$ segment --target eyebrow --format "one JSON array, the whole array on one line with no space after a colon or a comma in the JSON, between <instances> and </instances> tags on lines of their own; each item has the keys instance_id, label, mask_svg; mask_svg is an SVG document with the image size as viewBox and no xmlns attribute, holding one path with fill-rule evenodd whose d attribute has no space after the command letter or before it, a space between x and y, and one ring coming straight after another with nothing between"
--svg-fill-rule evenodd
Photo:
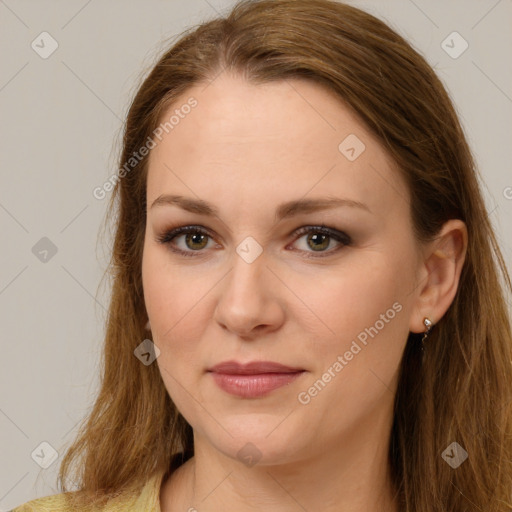
<instances>
[{"instance_id":1,"label":"eyebrow","mask_svg":"<svg viewBox=\"0 0 512 512\"><path fill-rule=\"evenodd\" d=\"M276 220L279 220L292 217L300 214L311 213L322 210L330 209L338 207L351 207L361 209L366 211L372 213L366 204L351 199L332 197L321 198L299 199L283 203L276 208L275 216ZM217 208L204 200L184 197L185 196L164 194L155 199L151 205L151 209L157 206L177 206L187 211L198 214L208 216L219 216L219 212Z\"/></svg>"}]
</instances>

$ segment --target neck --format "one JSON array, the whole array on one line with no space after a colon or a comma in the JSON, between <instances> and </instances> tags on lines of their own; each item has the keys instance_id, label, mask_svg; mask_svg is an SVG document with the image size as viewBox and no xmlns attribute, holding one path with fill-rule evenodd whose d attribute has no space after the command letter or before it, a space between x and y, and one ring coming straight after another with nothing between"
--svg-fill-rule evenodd
<instances>
[{"instance_id":1,"label":"neck","mask_svg":"<svg viewBox=\"0 0 512 512\"><path fill-rule=\"evenodd\" d=\"M280 464L255 465L250 467L221 453L206 440L195 434L195 455L178 469L162 487L161 496L161 512L236 510L240 512L251 512L270 509L276 512L295 510L317 510L321 508L322 512L346 511L355 512L399 512L390 478L388 451L392 417L383 414L379 419L373 416L366 421L358 423L351 432L345 434L336 447L284 465Z\"/></svg>"}]
</instances>

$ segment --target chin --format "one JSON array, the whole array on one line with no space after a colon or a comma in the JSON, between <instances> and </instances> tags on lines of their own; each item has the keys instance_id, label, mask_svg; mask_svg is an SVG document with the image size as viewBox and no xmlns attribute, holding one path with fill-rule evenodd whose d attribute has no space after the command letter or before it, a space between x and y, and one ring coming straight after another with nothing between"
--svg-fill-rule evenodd
<instances>
[{"instance_id":1,"label":"chin","mask_svg":"<svg viewBox=\"0 0 512 512\"><path fill-rule=\"evenodd\" d=\"M222 425L231 435L227 434L223 428L220 436L218 428L204 433L208 443L228 457L238 460L248 466L257 465L274 465L291 463L299 459L309 451L314 440L305 438L304 433L294 428L291 418L283 420L283 416L277 418L271 415L249 415L220 419Z\"/></svg>"}]
</instances>

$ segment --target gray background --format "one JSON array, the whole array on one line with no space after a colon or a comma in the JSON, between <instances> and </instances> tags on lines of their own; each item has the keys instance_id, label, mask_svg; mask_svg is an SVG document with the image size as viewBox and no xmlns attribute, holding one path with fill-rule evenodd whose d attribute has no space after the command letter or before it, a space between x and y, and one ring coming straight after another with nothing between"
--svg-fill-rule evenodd
<instances>
[{"instance_id":1,"label":"gray background","mask_svg":"<svg viewBox=\"0 0 512 512\"><path fill-rule=\"evenodd\" d=\"M97 0L50 1L0 0L0 45L2 49L0 77L1 141L0 225L1 229L0 302L2 337L0 379L0 512L30 499L57 492L55 477L65 445L72 440L77 423L89 408L95 395L108 289L97 289L108 257L108 236L97 240L108 200L96 200L91 192L115 172L123 117L135 89L171 36L234 5L234 1L202 0L101 1ZM510 269L512 258L512 174L511 170L512 90L511 45L512 0L432 1L421 0L351 1L385 20L425 55L446 85L456 105L485 182L485 198ZM454 30L460 33L470 47L456 59L447 54L441 44ZM38 36L45 30L59 44L56 51L44 60L31 46L33 40L41 53L52 48L46 36ZM41 444L47 441L60 455L46 470L37 465L51 462L51 449ZM43 237L50 239L58 252L45 254ZM454 40L452 52L460 50L462 41Z\"/></svg>"}]
</instances>

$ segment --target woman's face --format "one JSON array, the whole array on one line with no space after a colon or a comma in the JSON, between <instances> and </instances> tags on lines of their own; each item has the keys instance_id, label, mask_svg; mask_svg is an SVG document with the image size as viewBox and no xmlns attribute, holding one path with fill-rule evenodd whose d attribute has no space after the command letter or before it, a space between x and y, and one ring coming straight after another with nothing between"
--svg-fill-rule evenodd
<instances>
[{"instance_id":1,"label":"woman's face","mask_svg":"<svg viewBox=\"0 0 512 512\"><path fill-rule=\"evenodd\" d=\"M349 449L359 437L377 437L390 428L399 364L412 323L421 256L412 230L407 187L380 144L339 100L320 86L300 79L255 85L224 73L208 85L194 86L175 102L162 122L174 116L150 153L147 187L147 222L142 269L145 301L154 342L161 351L157 363L169 395L195 432L197 441L230 457L267 464L290 462L323 453ZM189 232L172 234L170 230L188 226Z\"/></svg>"}]
</instances>

